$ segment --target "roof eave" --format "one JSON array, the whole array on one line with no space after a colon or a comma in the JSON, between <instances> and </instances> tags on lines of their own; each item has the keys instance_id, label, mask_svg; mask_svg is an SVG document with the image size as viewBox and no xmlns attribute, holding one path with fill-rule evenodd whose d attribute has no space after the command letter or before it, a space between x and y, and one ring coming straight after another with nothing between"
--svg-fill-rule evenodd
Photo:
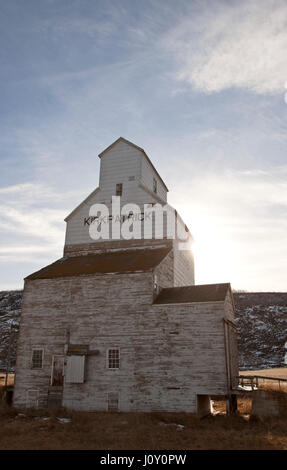
<instances>
[{"instance_id":1,"label":"roof eave","mask_svg":"<svg viewBox=\"0 0 287 470\"><path fill-rule=\"evenodd\" d=\"M66 223L70 217L75 213L76 213L78 209L84 205L89 199L91 197L98 192L100 188L98 187L90 193L78 206L74 209L73 210L64 220Z\"/></svg>"},{"instance_id":2,"label":"roof eave","mask_svg":"<svg viewBox=\"0 0 287 470\"><path fill-rule=\"evenodd\" d=\"M98 155L99 159L115 145L119 142L121 141L135 148L143 153L159 178L164 186L167 192L169 192L169 191L166 185L156 169L148 156L143 148L140 147L126 139L122 137L120 137L115 141Z\"/></svg>"}]
</instances>

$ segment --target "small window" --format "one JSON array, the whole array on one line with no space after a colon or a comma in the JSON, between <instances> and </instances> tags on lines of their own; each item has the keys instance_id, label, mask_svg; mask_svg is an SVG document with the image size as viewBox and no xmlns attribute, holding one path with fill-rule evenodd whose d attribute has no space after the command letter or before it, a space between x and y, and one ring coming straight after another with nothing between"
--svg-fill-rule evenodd
<instances>
[{"instance_id":1,"label":"small window","mask_svg":"<svg viewBox=\"0 0 287 470\"><path fill-rule=\"evenodd\" d=\"M39 390L35 389L36 390L29 390L27 391L26 400L26 407L29 408L38 408L39 402Z\"/></svg>"},{"instance_id":2,"label":"small window","mask_svg":"<svg viewBox=\"0 0 287 470\"><path fill-rule=\"evenodd\" d=\"M43 349L33 349L32 354L32 369L42 369L43 365Z\"/></svg>"},{"instance_id":3,"label":"small window","mask_svg":"<svg viewBox=\"0 0 287 470\"><path fill-rule=\"evenodd\" d=\"M120 350L118 349L109 349L108 352L108 368L111 369L119 369L120 365Z\"/></svg>"},{"instance_id":4,"label":"small window","mask_svg":"<svg viewBox=\"0 0 287 470\"><path fill-rule=\"evenodd\" d=\"M111 392L113 393L108 393L108 411L118 411L119 409L119 393L115 392Z\"/></svg>"},{"instance_id":5,"label":"small window","mask_svg":"<svg viewBox=\"0 0 287 470\"><path fill-rule=\"evenodd\" d=\"M153 179L153 192L156 193L157 193L157 181L154 177Z\"/></svg>"},{"instance_id":6,"label":"small window","mask_svg":"<svg viewBox=\"0 0 287 470\"><path fill-rule=\"evenodd\" d=\"M122 183L118 183L117 185L116 183L116 196L122 196L122 187L123 187Z\"/></svg>"}]
</instances>

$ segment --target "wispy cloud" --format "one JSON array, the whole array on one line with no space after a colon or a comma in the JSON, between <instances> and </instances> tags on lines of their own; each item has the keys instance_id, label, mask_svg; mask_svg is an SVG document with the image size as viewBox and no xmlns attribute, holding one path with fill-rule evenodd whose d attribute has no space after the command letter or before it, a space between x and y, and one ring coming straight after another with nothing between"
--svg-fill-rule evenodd
<instances>
[{"instance_id":1,"label":"wispy cloud","mask_svg":"<svg viewBox=\"0 0 287 470\"><path fill-rule=\"evenodd\" d=\"M60 191L46 184L38 183L24 183L22 184L13 185L0 188L0 202L4 197L7 204L17 205L17 207L24 205L31 205L44 203L49 201L63 205L63 201L68 201L75 196L79 196L83 194L83 190L79 189L76 189L68 191Z\"/></svg>"},{"instance_id":2,"label":"wispy cloud","mask_svg":"<svg viewBox=\"0 0 287 470\"><path fill-rule=\"evenodd\" d=\"M202 1L200 10L191 6L189 15L185 18L177 21L176 25L167 32L162 39L162 47L172 53L180 67L176 78L191 84L195 89L209 93L216 92L233 87L247 89L256 93L283 93L287 75L287 63L286 59L287 41L287 5L285 0L245 0L240 2L224 2L220 1L208 2Z\"/></svg>"},{"instance_id":3,"label":"wispy cloud","mask_svg":"<svg viewBox=\"0 0 287 470\"><path fill-rule=\"evenodd\" d=\"M1 238L0 257L1 261L33 262L52 260L56 258L62 251L64 240L65 227L64 218L68 213L64 208L65 205L69 205L76 195L79 196L79 190L65 192L48 186L37 183L24 183L26 184L12 185L0 189L0 220Z\"/></svg>"},{"instance_id":4,"label":"wispy cloud","mask_svg":"<svg viewBox=\"0 0 287 470\"><path fill-rule=\"evenodd\" d=\"M2 285L8 285L7 270L11 261L11 279L19 278L61 255L65 230L64 217L97 186L99 163L97 154L121 135L144 147L170 189L169 202L180 210L198 241L200 258L196 265L197 280L218 282L225 266L225 280L235 280L238 287L264 285L260 270L265 272L265 285L282 285L286 261L286 167L286 106L283 99L287 77L287 0L184 0L159 2L155 0L120 2L116 1L76 2L50 0L50 9L42 1L32 8L17 0L18 16L9 2L4 6L1 25L4 54L0 74L2 89L0 147L1 170L0 179L0 249ZM24 267L15 262L28 264Z\"/></svg>"},{"instance_id":5,"label":"wispy cloud","mask_svg":"<svg viewBox=\"0 0 287 470\"><path fill-rule=\"evenodd\" d=\"M68 34L80 34L87 35L91 37L95 37L103 40L116 31L115 23L108 21L96 21L90 18L83 18L57 18L45 20L38 24L35 30L39 32L46 32L55 34L59 36L64 36Z\"/></svg>"}]
</instances>

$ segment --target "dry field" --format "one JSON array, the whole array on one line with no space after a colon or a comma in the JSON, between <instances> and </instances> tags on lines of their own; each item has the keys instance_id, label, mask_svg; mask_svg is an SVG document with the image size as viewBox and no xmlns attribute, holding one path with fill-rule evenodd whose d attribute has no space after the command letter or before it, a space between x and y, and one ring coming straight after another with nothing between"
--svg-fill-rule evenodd
<instances>
[{"instance_id":1,"label":"dry field","mask_svg":"<svg viewBox=\"0 0 287 470\"><path fill-rule=\"evenodd\" d=\"M202 419L190 414L178 413L141 413L69 412L63 409L52 412L33 410L20 412L8 407L0 400L0 450L14 449L65 450L75 449L114 450L161 450L165 449L194 450L204 450L208 449L221 450L240 450L287 449L287 420L277 418L262 420L250 418L251 404L250 394L238 399L238 415L225 416L225 401L214 402L214 409L215 415ZM272 374L270 371L250 371L250 375L263 375ZM279 377L283 371L274 370L273 376Z\"/></svg>"},{"instance_id":2,"label":"dry field","mask_svg":"<svg viewBox=\"0 0 287 470\"><path fill-rule=\"evenodd\" d=\"M240 371L239 375L254 375L270 377L277 378L287 379L287 367L282 367L278 368L264 369L256 370Z\"/></svg>"},{"instance_id":3,"label":"dry field","mask_svg":"<svg viewBox=\"0 0 287 470\"><path fill-rule=\"evenodd\" d=\"M287 392L287 382L282 381L280 382L275 379L282 379L287 380L287 367L283 367L279 368L265 369L258 370L240 371L239 375L248 376L258 376L267 377L264 379L258 379L259 388L267 390L271 390Z\"/></svg>"},{"instance_id":4,"label":"dry field","mask_svg":"<svg viewBox=\"0 0 287 470\"><path fill-rule=\"evenodd\" d=\"M7 449L73 449L130 450L195 449L287 449L287 420L270 419L264 422L252 419L248 420L247 416L250 411L250 399L243 398L238 401L240 414L232 416L218 415L202 419L190 414L178 413L99 413L69 412L62 410L52 413L37 411L23 411L23 415L3 405L0 411L0 450ZM213 407L219 412L224 409L224 403L216 402ZM61 421L57 418L66 418L68 422Z\"/></svg>"},{"instance_id":5,"label":"dry field","mask_svg":"<svg viewBox=\"0 0 287 470\"><path fill-rule=\"evenodd\" d=\"M0 387L5 385L5 381L6 375L5 373L1 373L0 371ZM8 378L7 383L9 385L13 385L14 383L14 374L8 374Z\"/></svg>"}]
</instances>

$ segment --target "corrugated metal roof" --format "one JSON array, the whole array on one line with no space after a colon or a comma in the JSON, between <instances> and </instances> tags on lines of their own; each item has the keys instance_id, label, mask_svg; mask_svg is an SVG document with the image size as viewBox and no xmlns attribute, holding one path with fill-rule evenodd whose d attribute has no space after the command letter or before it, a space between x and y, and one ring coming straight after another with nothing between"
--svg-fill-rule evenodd
<instances>
[{"instance_id":1,"label":"corrugated metal roof","mask_svg":"<svg viewBox=\"0 0 287 470\"><path fill-rule=\"evenodd\" d=\"M166 288L162 289L156 300L155 300L154 304L163 304L186 303L200 302L219 301L224 301L230 285L229 283L224 283L220 284L211 284L191 286L180 287Z\"/></svg>"},{"instance_id":2,"label":"corrugated metal roof","mask_svg":"<svg viewBox=\"0 0 287 470\"><path fill-rule=\"evenodd\" d=\"M142 249L138 249L123 251L110 252L73 257L62 258L53 263L30 275L25 279L43 279L61 277L75 276L84 274L103 273L109 273L114 272L119 273L141 271L146 271L155 267L163 260L172 247L161 247L163 248Z\"/></svg>"}]
</instances>

